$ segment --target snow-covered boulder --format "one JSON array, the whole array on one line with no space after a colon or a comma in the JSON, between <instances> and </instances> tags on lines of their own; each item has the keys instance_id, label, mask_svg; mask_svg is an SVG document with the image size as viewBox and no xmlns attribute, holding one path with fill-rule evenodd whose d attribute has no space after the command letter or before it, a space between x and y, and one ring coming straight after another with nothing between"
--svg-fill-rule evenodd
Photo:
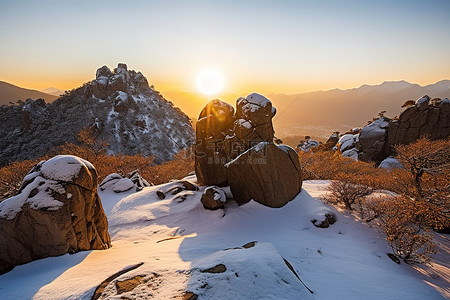
<instances>
[{"instance_id":1,"label":"snow-covered boulder","mask_svg":"<svg viewBox=\"0 0 450 300\"><path fill-rule=\"evenodd\" d=\"M196 295L200 295L205 299L314 299L312 292L303 282L300 276L290 262L281 256L276 247L271 243L264 243L252 242L243 246L215 252L207 256L192 265L191 280L187 289Z\"/></svg>"},{"instance_id":2,"label":"snow-covered boulder","mask_svg":"<svg viewBox=\"0 0 450 300\"><path fill-rule=\"evenodd\" d=\"M350 149L355 148L356 148L357 144L359 141L359 134L354 134L348 133L350 134L344 134L339 140L337 144L340 151L343 152Z\"/></svg>"},{"instance_id":3,"label":"snow-covered boulder","mask_svg":"<svg viewBox=\"0 0 450 300\"><path fill-rule=\"evenodd\" d=\"M270 122L276 113L276 108L274 107L269 99L262 95L257 93L253 93L244 98L242 97L237 100L236 107L236 119L240 119L240 118L251 121L254 126L256 126Z\"/></svg>"},{"instance_id":4,"label":"snow-covered boulder","mask_svg":"<svg viewBox=\"0 0 450 300\"><path fill-rule=\"evenodd\" d=\"M308 152L311 148L315 148L319 146L321 144L317 141L312 139L309 139L301 141L297 147L300 151Z\"/></svg>"},{"instance_id":5,"label":"snow-covered boulder","mask_svg":"<svg viewBox=\"0 0 450 300\"><path fill-rule=\"evenodd\" d=\"M352 159L356 161L358 160L359 152L356 148L352 148L347 150L343 152L342 151L342 156L351 158Z\"/></svg>"},{"instance_id":6,"label":"snow-covered boulder","mask_svg":"<svg viewBox=\"0 0 450 300\"><path fill-rule=\"evenodd\" d=\"M18 195L7 199L0 203L0 274L8 271L17 265L26 263L43 257L54 256L86 250L101 249L108 249L111 245L107 221L97 191L97 174L95 168L88 162L78 157L66 155L60 155L39 163L32 169L24 179Z\"/></svg>"},{"instance_id":7,"label":"snow-covered boulder","mask_svg":"<svg viewBox=\"0 0 450 300\"><path fill-rule=\"evenodd\" d=\"M229 157L233 158L260 142L273 142L274 136L274 131L272 123L272 119L276 113L276 110L271 101L262 95L256 93L252 93L245 98L243 97L238 98L236 102L236 109L233 133L226 140L226 146Z\"/></svg>"},{"instance_id":8,"label":"snow-covered boulder","mask_svg":"<svg viewBox=\"0 0 450 300\"><path fill-rule=\"evenodd\" d=\"M205 209L209 209L213 210L221 208L223 208L226 201L227 200L225 192L220 188L215 186L211 186L206 188L202 195L201 200L202 203Z\"/></svg>"},{"instance_id":9,"label":"snow-covered boulder","mask_svg":"<svg viewBox=\"0 0 450 300\"><path fill-rule=\"evenodd\" d=\"M234 199L240 204L248 203L251 199L264 205L271 207L281 207L290 201L301 191L302 181L302 176L301 169L297 153L291 147L284 145L277 146L273 143L261 142L240 155L238 157L226 164L228 173L228 179Z\"/></svg>"},{"instance_id":10,"label":"snow-covered boulder","mask_svg":"<svg viewBox=\"0 0 450 300\"><path fill-rule=\"evenodd\" d=\"M402 164L396 159L394 157L390 156L385 159L379 164L378 168L392 170L392 169L396 169L403 168Z\"/></svg>"},{"instance_id":11,"label":"snow-covered boulder","mask_svg":"<svg viewBox=\"0 0 450 300\"><path fill-rule=\"evenodd\" d=\"M201 185L214 185L223 186L227 185L227 180L226 171L224 165L227 161L227 156L224 145L224 140L226 135L230 134L233 126L234 116L234 108L230 105L220 100L216 99L209 102L201 111L196 126L196 144L195 167L198 183Z\"/></svg>"},{"instance_id":12,"label":"snow-covered boulder","mask_svg":"<svg viewBox=\"0 0 450 300\"><path fill-rule=\"evenodd\" d=\"M144 179L140 176L137 170L136 170L126 175L128 176L124 177L116 173L113 173L107 176L98 187L102 191L108 190L112 190L117 193L128 191L134 188L136 192L139 191L146 187L151 185Z\"/></svg>"}]
</instances>

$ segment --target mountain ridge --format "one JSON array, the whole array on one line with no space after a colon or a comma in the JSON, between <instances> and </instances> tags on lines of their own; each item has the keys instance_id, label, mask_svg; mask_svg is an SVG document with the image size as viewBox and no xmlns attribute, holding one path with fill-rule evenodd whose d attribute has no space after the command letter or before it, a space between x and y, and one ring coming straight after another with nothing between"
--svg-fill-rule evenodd
<instances>
[{"instance_id":1,"label":"mountain ridge","mask_svg":"<svg viewBox=\"0 0 450 300\"><path fill-rule=\"evenodd\" d=\"M21 100L24 101L29 98L33 99L37 99L41 98L48 102L52 102L58 98L58 96L52 95L41 91L20 87L11 83L4 81L0 81L0 105L7 105L11 102L16 103L17 100Z\"/></svg>"},{"instance_id":2,"label":"mountain ridge","mask_svg":"<svg viewBox=\"0 0 450 300\"><path fill-rule=\"evenodd\" d=\"M386 115L392 118L398 115L402 110L401 106L405 101L418 99L427 94L432 98L450 98L450 80L444 79L432 84L423 86L405 81L386 81L377 85L363 85L359 87L345 90L336 89L288 95L280 94L273 94L267 95L277 108L278 112L274 119L274 124L276 128L278 138L290 135L313 135L327 137L334 131L344 132L353 127L362 127L378 113L386 110Z\"/></svg>"},{"instance_id":3,"label":"mountain ridge","mask_svg":"<svg viewBox=\"0 0 450 300\"><path fill-rule=\"evenodd\" d=\"M112 72L106 65L97 70L95 79L81 86L66 93L52 103L46 103L42 99L34 101L29 99L22 105L1 106L0 117L0 166L12 160L36 159L52 149L66 143L78 143L76 136L80 130L88 127L94 129L98 138L109 143L106 150L110 154L132 155L139 154L153 157L156 163L169 160L177 153L191 144L194 139L194 133L189 117L148 84L147 79L139 72L128 70L126 64L120 64Z\"/></svg>"},{"instance_id":4,"label":"mountain ridge","mask_svg":"<svg viewBox=\"0 0 450 300\"><path fill-rule=\"evenodd\" d=\"M64 91L53 87L48 87L50 88L43 89L39 91L41 92L52 95L59 97L64 94Z\"/></svg>"}]
</instances>

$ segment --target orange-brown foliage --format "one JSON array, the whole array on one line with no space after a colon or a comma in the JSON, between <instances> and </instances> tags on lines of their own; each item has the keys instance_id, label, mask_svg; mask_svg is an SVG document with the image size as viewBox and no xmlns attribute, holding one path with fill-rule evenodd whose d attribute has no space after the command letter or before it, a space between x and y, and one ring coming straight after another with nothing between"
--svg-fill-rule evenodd
<instances>
[{"instance_id":1,"label":"orange-brown foliage","mask_svg":"<svg viewBox=\"0 0 450 300\"><path fill-rule=\"evenodd\" d=\"M340 174L344 173L350 175L355 175L355 178L369 175L376 176L379 174L386 173L385 170L378 169L372 164L354 160L343 156L337 151L314 151L316 152L309 151L307 152L299 151L298 156L299 154L300 163L302 167L303 177L304 180L320 179L321 180L339 180Z\"/></svg>"},{"instance_id":2,"label":"orange-brown foliage","mask_svg":"<svg viewBox=\"0 0 450 300\"><path fill-rule=\"evenodd\" d=\"M1 168L0 169L0 200L13 196L17 193L21 185L23 179L35 164L39 163L39 160L28 160L24 161L13 162Z\"/></svg>"},{"instance_id":3,"label":"orange-brown foliage","mask_svg":"<svg viewBox=\"0 0 450 300\"><path fill-rule=\"evenodd\" d=\"M341 204L348 209L352 209L352 205L356 204L358 213L368 221L376 220L384 230L388 242L397 256L406 261L427 262L433 250L431 238L426 232L431 229L437 229L450 228L450 140L431 141L425 137L409 145L403 145L395 147L397 158L405 168L388 171L375 168L373 165L361 162L356 162L348 158L343 157L338 153L330 151L300 152L299 156L305 179L324 179L333 180L329 188L330 192L326 200L335 204ZM366 199L365 195L372 189L392 191L396 196L384 196L377 199Z\"/></svg>"},{"instance_id":4,"label":"orange-brown foliage","mask_svg":"<svg viewBox=\"0 0 450 300\"><path fill-rule=\"evenodd\" d=\"M149 182L153 184L161 184L167 182L172 179L180 179L184 177L194 170L194 160L192 156L188 155L186 151L182 151L175 156L173 160L157 165L153 164L153 158L140 155L107 155L102 151L98 151L85 145L65 144L51 151L46 155L37 160L31 160L14 162L0 169L0 200L13 196L17 193L24 177L31 169L36 164L42 160L47 160L56 155L74 155L89 161L95 166L100 183L106 176L112 173L116 173L125 176L135 170L138 170L140 175Z\"/></svg>"}]
</instances>

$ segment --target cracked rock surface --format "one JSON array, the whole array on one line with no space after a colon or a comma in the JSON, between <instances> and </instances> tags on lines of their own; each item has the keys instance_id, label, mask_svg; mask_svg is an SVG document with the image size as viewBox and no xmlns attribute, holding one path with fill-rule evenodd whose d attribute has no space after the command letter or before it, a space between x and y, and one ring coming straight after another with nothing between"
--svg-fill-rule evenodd
<instances>
[{"instance_id":1,"label":"cracked rock surface","mask_svg":"<svg viewBox=\"0 0 450 300\"><path fill-rule=\"evenodd\" d=\"M54 256L86 250L108 249L111 245L107 220L97 193L97 174L95 168L88 162L75 156L61 155L39 163L34 167L24 179L18 195L7 199L0 203L0 274L7 272L15 266L45 257Z\"/></svg>"}]
</instances>

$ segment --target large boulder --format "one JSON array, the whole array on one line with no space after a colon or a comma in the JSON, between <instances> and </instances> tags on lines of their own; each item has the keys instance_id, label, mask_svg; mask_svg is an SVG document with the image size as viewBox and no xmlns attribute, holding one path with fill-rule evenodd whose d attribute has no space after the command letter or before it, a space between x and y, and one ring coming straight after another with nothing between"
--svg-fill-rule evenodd
<instances>
[{"instance_id":1,"label":"large boulder","mask_svg":"<svg viewBox=\"0 0 450 300\"><path fill-rule=\"evenodd\" d=\"M389 131L387 139L387 154L391 154L393 146L401 144L408 144L427 134L431 140L442 139L448 138L450 135L450 101L447 99L436 99L430 100L430 97L424 96L416 101L416 103L403 111L398 118L391 121L389 127Z\"/></svg>"},{"instance_id":2,"label":"large boulder","mask_svg":"<svg viewBox=\"0 0 450 300\"><path fill-rule=\"evenodd\" d=\"M228 136L226 140L226 146L229 157L234 158L238 155L254 146L260 142L272 142L274 137L274 131L272 123L272 119L276 113L276 109L272 105L271 101L265 97L257 93L253 93L244 98L242 97L237 100L233 134Z\"/></svg>"},{"instance_id":3,"label":"large boulder","mask_svg":"<svg viewBox=\"0 0 450 300\"><path fill-rule=\"evenodd\" d=\"M227 185L227 177L226 170L224 166L228 159L225 149L224 142L225 137L230 134L233 126L234 118L234 110L232 106L220 100L216 99L209 102L202 110L196 125L195 171L197 176L198 183L201 185L212 185L223 186Z\"/></svg>"},{"instance_id":4,"label":"large boulder","mask_svg":"<svg viewBox=\"0 0 450 300\"><path fill-rule=\"evenodd\" d=\"M108 233L108 224L97 191L97 174L95 169L90 163L75 156L56 156L35 166L24 179L18 195L7 199L0 203L0 274L8 271L17 265L26 263L37 259L85 250L104 249L111 247L110 237Z\"/></svg>"},{"instance_id":5,"label":"large boulder","mask_svg":"<svg viewBox=\"0 0 450 300\"><path fill-rule=\"evenodd\" d=\"M277 146L273 143L265 142L261 142L240 155L235 159L226 164L228 173L228 179L234 199L240 204L247 203L252 199L266 206L273 207L281 207L291 200L301 191L302 181L302 175L298 156L294 149L284 145Z\"/></svg>"},{"instance_id":6,"label":"large boulder","mask_svg":"<svg viewBox=\"0 0 450 300\"><path fill-rule=\"evenodd\" d=\"M380 117L372 122L361 130L359 134L359 154L358 159L366 162L371 161L379 163L386 157L386 148L387 150L386 142L388 131L390 119L386 117Z\"/></svg>"}]
</instances>

